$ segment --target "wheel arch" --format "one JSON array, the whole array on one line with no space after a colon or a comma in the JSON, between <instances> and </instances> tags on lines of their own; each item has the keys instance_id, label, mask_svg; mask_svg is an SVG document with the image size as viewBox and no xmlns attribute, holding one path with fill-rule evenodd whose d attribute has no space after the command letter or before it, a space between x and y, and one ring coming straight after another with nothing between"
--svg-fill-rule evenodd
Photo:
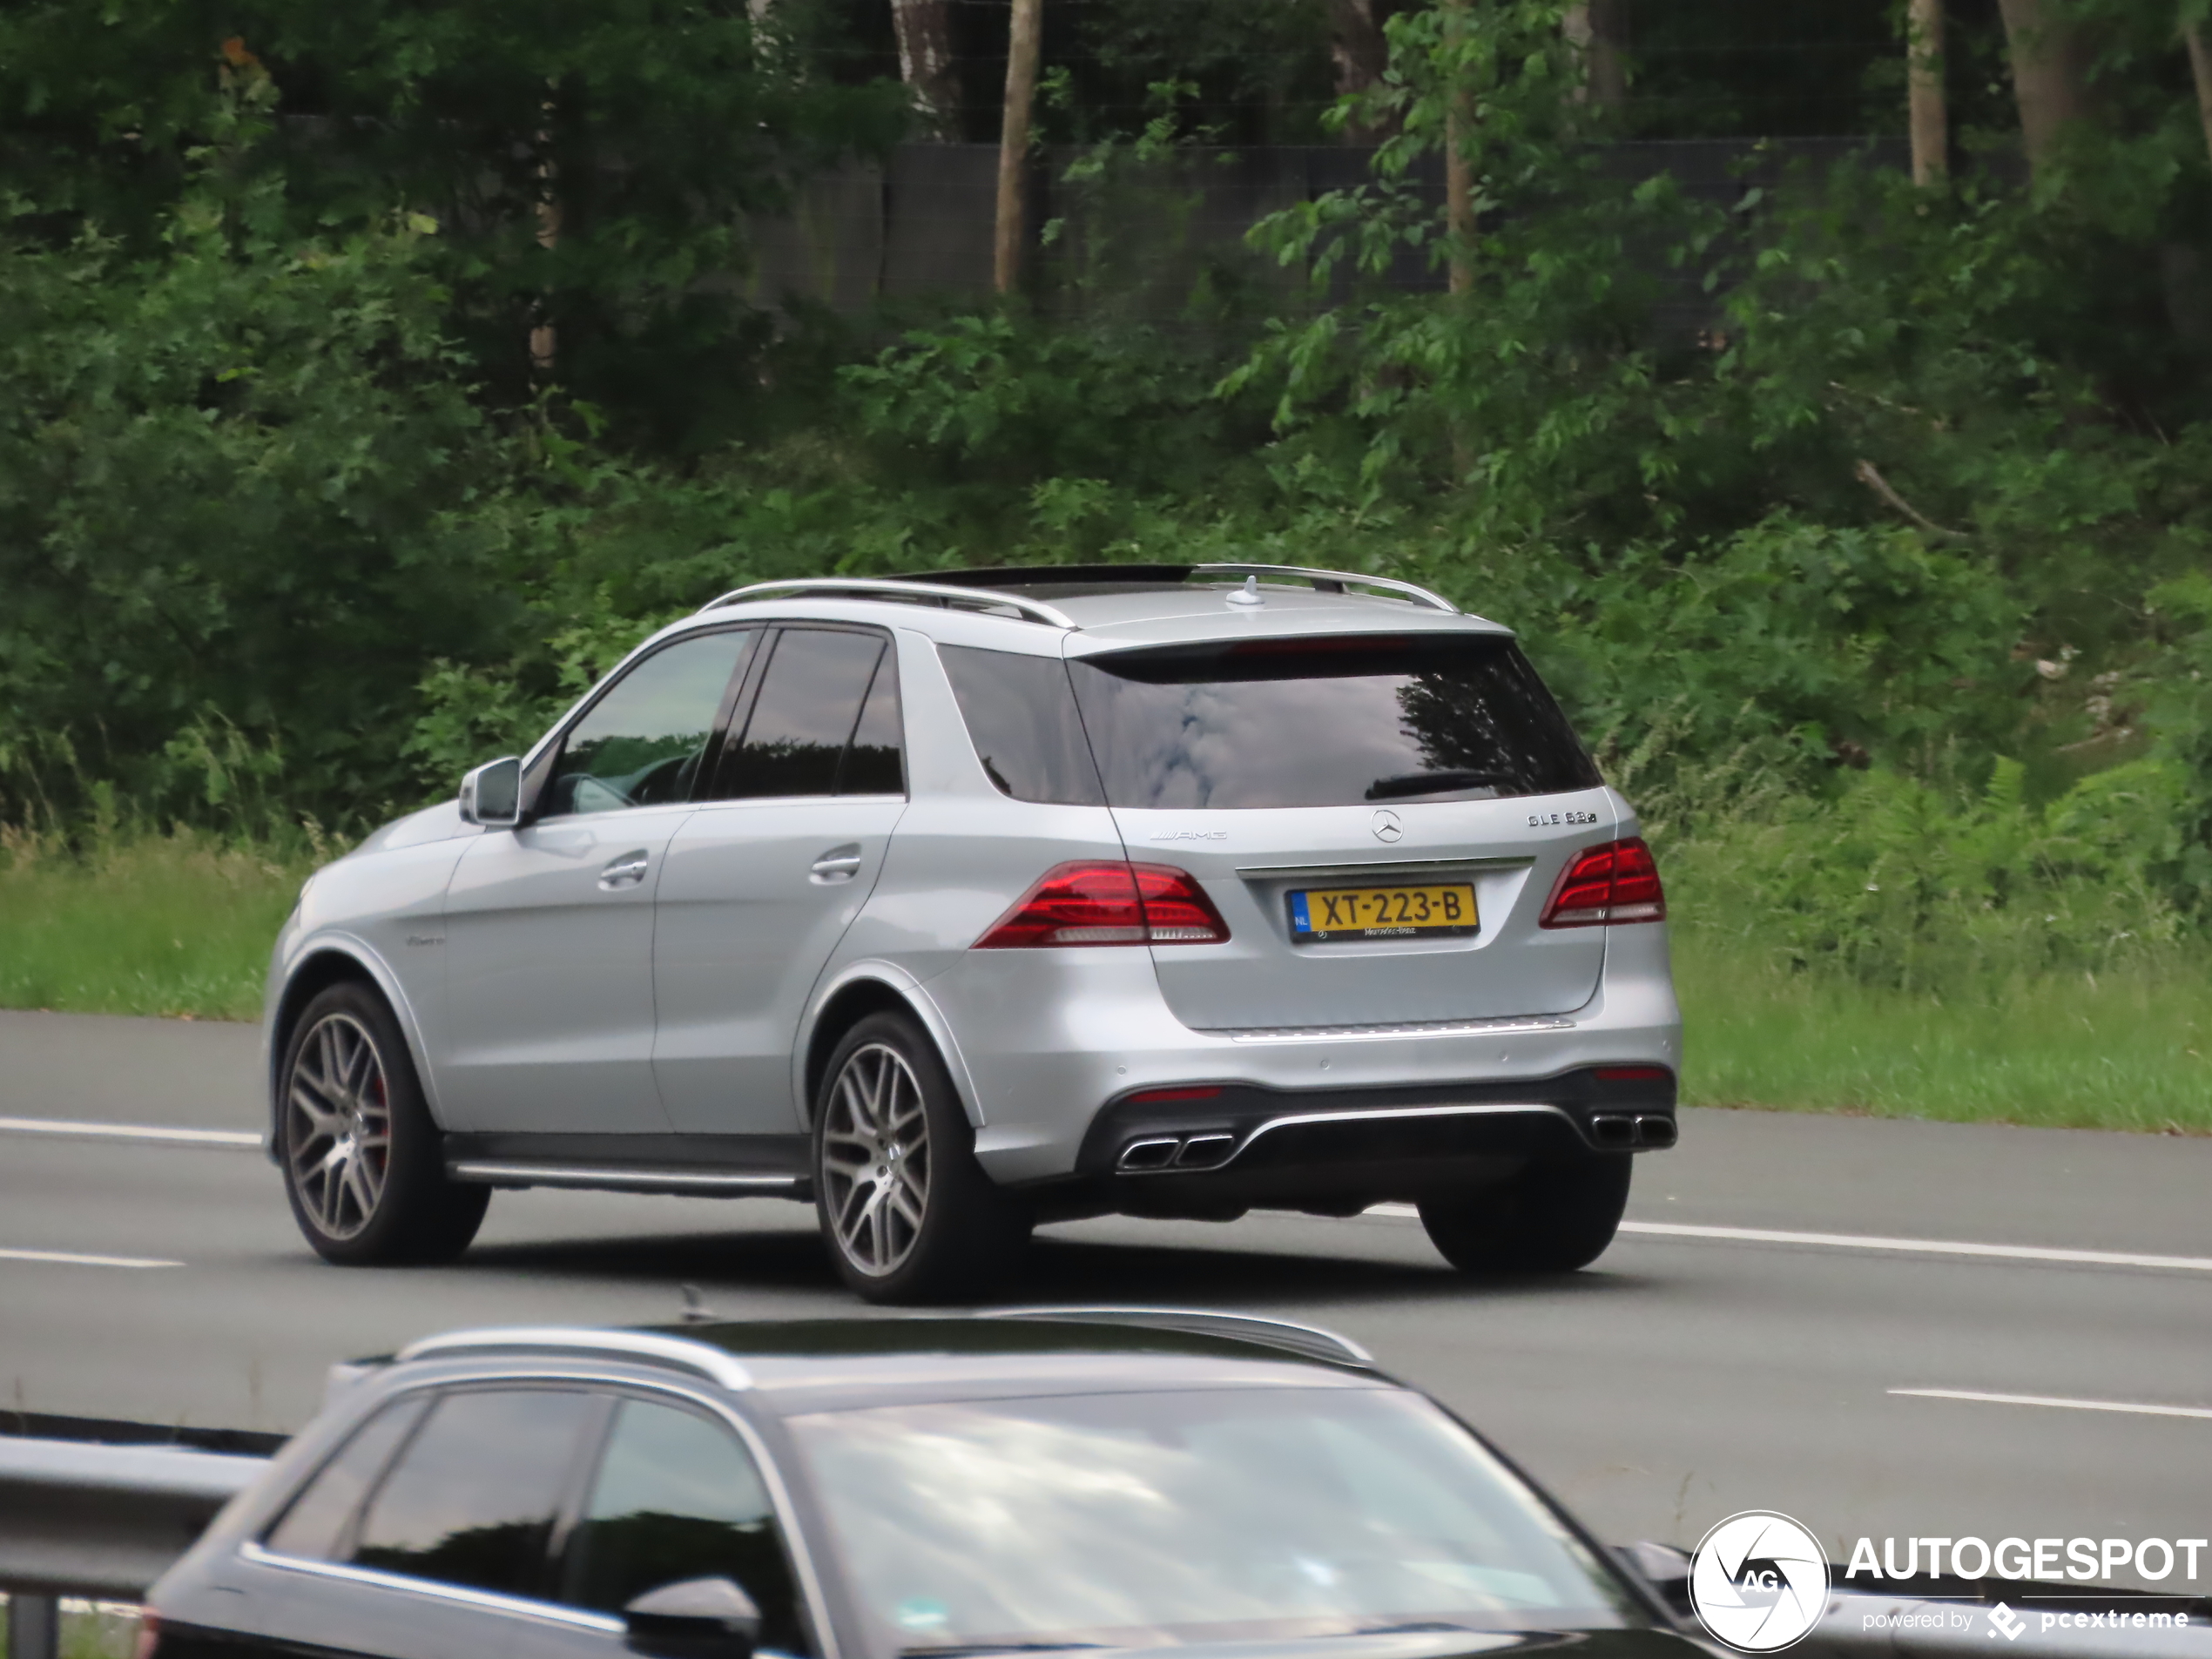
<instances>
[{"instance_id":1,"label":"wheel arch","mask_svg":"<svg viewBox=\"0 0 2212 1659\"><path fill-rule=\"evenodd\" d=\"M873 1013L889 1011L904 1014L917 1021L937 1049L971 1125L984 1125L971 1077L948 1023L919 981L886 963L860 963L847 968L820 991L797 1049L797 1086L801 1118L808 1132L812 1133L813 1103L833 1050L852 1026Z\"/></svg>"},{"instance_id":2,"label":"wheel arch","mask_svg":"<svg viewBox=\"0 0 2212 1659\"><path fill-rule=\"evenodd\" d=\"M332 986L349 981L368 985L381 995L400 1026L425 1100L435 1122L437 1112L435 1088L423 1043L413 1011L389 968L373 952L354 940L322 941L310 947L291 968L271 1015L267 1060L266 1147L273 1158L285 1059L302 1011L314 997Z\"/></svg>"}]
</instances>

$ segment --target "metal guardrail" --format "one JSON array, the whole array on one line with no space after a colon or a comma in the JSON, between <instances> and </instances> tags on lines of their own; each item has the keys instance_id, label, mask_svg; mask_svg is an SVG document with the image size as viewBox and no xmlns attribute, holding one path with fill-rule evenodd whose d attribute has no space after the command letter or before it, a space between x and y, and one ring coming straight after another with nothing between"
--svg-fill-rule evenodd
<instances>
[{"instance_id":1,"label":"metal guardrail","mask_svg":"<svg viewBox=\"0 0 2212 1659\"><path fill-rule=\"evenodd\" d=\"M226 1501L257 1479L268 1464L266 1457L147 1445L116 1445L0 1435L0 1589L8 1592L9 1659L52 1659L58 1649L60 1596L134 1602L191 1546Z\"/></svg>"}]
</instances>

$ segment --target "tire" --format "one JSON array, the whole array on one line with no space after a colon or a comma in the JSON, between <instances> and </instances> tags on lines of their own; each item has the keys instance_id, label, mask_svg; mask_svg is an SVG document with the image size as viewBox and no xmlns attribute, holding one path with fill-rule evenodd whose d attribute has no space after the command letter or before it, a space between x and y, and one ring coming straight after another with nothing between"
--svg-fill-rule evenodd
<instances>
[{"instance_id":1,"label":"tire","mask_svg":"<svg viewBox=\"0 0 2212 1659\"><path fill-rule=\"evenodd\" d=\"M449 1262L467 1249L485 1215L490 1189L453 1183L445 1175L440 1132L428 1113L409 1052L389 1008L374 988L348 981L324 989L303 1009L284 1055L274 1140L294 1219L311 1246L327 1260L348 1266Z\"/></svg>"},{"instance_id":2,"label":"tire","mask_svg":"<svg viewBox=\"0 0 2212 1659\"><path fill-rule=\"evenodd\" d=\"M966 1300L986 1291L1017 1265L1034 1223L1033 1211L993 1183L974 1157L974 1131L934 1044L914 1019L894 1012L864 1017L846 1033L829 1058L814 1103L813 1176L822 1237L842 1278L865 1299L877 1304Z\"/></svg>"},{"instance_id":3,"label":"tire","mask_svg":"<svg viewBox=\"0 0 2212 1659\"><path fill-rule=\"evenodd\" d=\"M1467 1273L1540 1273L1575 1271L1594 1262L1611 1243L1622 1216L1630 1184L1633 1157L1628 1153L1601 1153L1565 1159L1538 1161L1505 1184L1430 1196L1418 1204L1424 1228L1437 1248L1453 1266Z\"/></svg>"}]
</instances>

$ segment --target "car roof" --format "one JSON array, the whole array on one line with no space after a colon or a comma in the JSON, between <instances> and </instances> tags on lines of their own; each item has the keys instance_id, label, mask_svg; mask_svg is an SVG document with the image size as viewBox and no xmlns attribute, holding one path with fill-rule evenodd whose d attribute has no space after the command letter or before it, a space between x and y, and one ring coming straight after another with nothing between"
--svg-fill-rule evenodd
<instances>
[{"instance_id":1,"label":"car roof","mask_svg":"<svg viewBox=\"0 0 2212 1659\"><path fill-rule=\"evenodd\" d=\"M1461 612L1438 594L1393 578L1299 567L1230 563L1015 567L935 571L889 578L826 577L755 583L722 595L686 623L737 612L773 617L813 614L846 620L900 621L955 643L975 643L1000 633L1010 648L1082 656L1098 651L1261 637L1405 632L1511 634L1497 623Z\"/></svg>"},{"instance_id":2,"label":"car roof","mask_svg":"<svg viewBox=\"0 0 2212 1659\"><path fill-rule=\"evenodd\" d=\"M1385 1383L1363 1348L1330 1332L1253 1317L1181 1310L1081 1308L1001 1311L980 1315L698 1322L621 1329L514 1327L452 1332L418 1342L400 1352L392 1376L424 1364L465 1370L490 1363L509 1375L519 1358L551 1377L610 1364L677 1374L747 1396L775 1414L891 1404L1061 1394L1233 1387L1375 1386Z\"/></svg>"}]
</instances>

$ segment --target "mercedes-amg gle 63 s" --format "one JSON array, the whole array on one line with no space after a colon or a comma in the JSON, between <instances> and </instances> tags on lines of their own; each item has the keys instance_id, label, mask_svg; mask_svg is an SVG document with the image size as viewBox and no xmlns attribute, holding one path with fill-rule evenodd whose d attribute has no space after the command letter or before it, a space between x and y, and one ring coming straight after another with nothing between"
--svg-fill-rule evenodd
<instances>
[{"instance_id":1,"label":"mercedes-amg gle 63 s","mask_svg":"<svg viewBox=\"0 0 2212 1659\"><path fill-rule=\"evenodd\" d=\"M1635 1153L1673 1144L1679 1039L1658 873L1629 805L1607 785L1507 630L1402 583L1277 567L1157 565L981 570L912 579L777 582L738 590L646 640L523 756L477 767L456 799L392 823L309 880L276 946L266 1009L271 1148L306 1238L334 1262L449 1258L470 1241L492 1189L539 1186L811 1199L840 1273L873 1300L958 1297L1008 1265L1035 1223L1107 1214L1228 1218L1257 1205L1346 1217L1383 1200L1412 1204L1447 1259L1468 1271L1571 1271L1604 1251L1622 1213Z\"/></svg>"}]
</instances>

